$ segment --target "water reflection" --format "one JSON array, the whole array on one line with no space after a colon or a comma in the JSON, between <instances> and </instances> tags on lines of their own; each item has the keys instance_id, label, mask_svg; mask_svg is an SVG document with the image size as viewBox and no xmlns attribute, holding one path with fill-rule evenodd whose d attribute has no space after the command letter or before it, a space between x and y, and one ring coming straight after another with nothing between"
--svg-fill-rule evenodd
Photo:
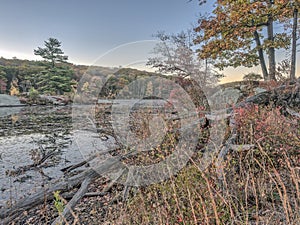
<instances>
[{"instance_id":1,"label":"water reflection","mask_svg":"<svg viewBox=\"0 0 300 225\"><path fill-rule=\"evenodd\" d=\"M72 140L72 129L71 106L54 107L37 106L35 107L28 107L18 108L18 110L13 112L8 109L8 113L0 117L0 207L12 203L16 200L30 194L56 180L64 175L60 170L69 165L83 160L79 150ZM46 156L48 160L43 160Z\"/></svg>"}]
</instances>

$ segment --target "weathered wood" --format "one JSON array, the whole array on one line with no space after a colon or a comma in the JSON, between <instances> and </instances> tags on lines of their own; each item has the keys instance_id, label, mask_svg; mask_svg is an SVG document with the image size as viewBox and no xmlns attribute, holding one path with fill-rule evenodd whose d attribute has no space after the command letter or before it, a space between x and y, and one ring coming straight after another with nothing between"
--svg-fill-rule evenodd
<instances>
[{"instance_id":1,"label":"weathered wood","mask_svg":"<svg viewBox=\"0 0 300 225\"><path fill-rule=\"evenodd\" d=\"M65 207L63 211L60 216L56 218L52 223L52 225L63 224L64 224L64 220L62 218L66 219L68 215L69 215L71 210L73 210L74 207L77 203L84 195L87 192L88 186L91 182L92 181L92 177L86 177L82 183L80 188L73 197L68 203Z\"/></svg>"},{"instance_id":2,"label":"weathered wood","mask_svg":"<svg viewBox=\"0 0 300 225\"><path fill-rule=\"evenodd\" d=\"M22 199L11 208L4 208L0 210L0 219L4 219L7 218L8 222L10 217L19 212L28 210L44 202L45 201L53 199L53 193L59 190L63 192L68 191L80 185L85 179L89 178L93 179L111 171L115 167L113 166L119 165L120 157L113 157L108 159L96 168L90 168L85 171L66 180L63 180L56 184L50 187L40 191L34 194L27 198ZM121 170L124 168L120 168Z\"/></svg>"},{"instance_id":3,"label":"weathered wood","mask_svg":"<svg viewBox=\"0 0 300 225\"><path fill-rule=\"evenodd\" d=\"M65 207L64 210L60 216L55 219L52 223L52 225L60 224L64 224L64 219L66 219L75 206L80 200L82 197L89 196L103 196L108 193L108 192L117 181L123 174L125 170L124 169L120 171L119 172L115 178L104 188L102 192L95 194L97 193L86 193L89 185L92 181L93 180L92 177L87 177L82 183L80 188L73 197L68 203Z\"/></svg>"},{"instance_id":4,"label":"weathered wood","mask_svg":"<svg viewBox=\"0 0 300 225\"><path fill-rule=\"evenodd\" d=\"M61 172L67 173L86 164L93 160L94 159L98 156L110 153L114 151L116 149L114 148L110 149L107 149L109 150L99 152L93 155L92 155L85 160L82 161L74 165L71 165L60 170L63 171Z\"/></svg>"},{"instance_id":5,"label":"weathered wood","mask_svg":"<svg viewBox=\"0 0 300 225\"><path fill-rule=\"evenodd\" d=\"M66 181L62 181L44 190L42 190L34 194L27 198L25 198L21 200L10 208L4 208L0 210L0 219L4 219L6 218L8 219L15 214L24 211L31 209L31 208L43 203L45 201L53 199L53 193L58 190L65 191L66 191L78 186L86 177L91 177L95 176L95 172L92 170L88 170L76 176L75 176L70 179Z\"/></svg>"},{"instance_id":6,"label":"weathered wood","mask_svg":"<svg viewBox=\"0 0 300 225\"><path fill-rule=\"evenodd\" d=\"M75 169L85 165L86 164L90 161L94 159L96 156L97 155L94 155L90 157L86 160L84 160L74 165L69 166L62 169L61 170L62 172L67 173Z\"/></svg>"}]
</instances>

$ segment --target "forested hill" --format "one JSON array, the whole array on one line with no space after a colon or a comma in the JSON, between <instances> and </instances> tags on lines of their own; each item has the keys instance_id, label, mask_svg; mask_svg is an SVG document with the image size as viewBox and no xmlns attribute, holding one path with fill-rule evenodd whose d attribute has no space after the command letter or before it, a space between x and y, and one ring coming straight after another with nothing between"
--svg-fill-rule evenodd
<instances>
[{"instance_id":1,"label":"forested hill","mask_svg":"<svg viewBox=\"0 0 300 225\"><path fill-rule=\"evenodd\" d=\"M1 57L0 60L0 79L6 80L8 90L13 79L18 79L18 83L23 83L21 82L27 79L25 77L38 72L42 70L44 65L45 65L45 62L41 60L37 61L38 60L27 60L14 58L12 59L8 59ZM64 66L68 66L73 71L72 76L71 74L72 79L79 80L83 73L87 70L88 66L84 65L77 65L70 63L63 63Z\"/></svg>"},{"instance_id":2,"label":"forested hill","mask_svg":"<svg viewBox=\"0 0 300 225\"><path fill-rule=\"evenodd\" d=\"M63 86L64 80L62 77L68 77L72 82L75 87L85 73L86 77L88 74L99 75L103 76L110 75L110 79L108 81L107 87L115 90L120 88L138 78L147 77L154 75L159 76L163 76L161 75L129 68L113 68L97 66L80 65L76 65L68 62L60 63L57 65L59 69L57 72L57 81L52 79L56 77L50 77L44 72L47 62L40 60L24 60L15 58L11 59L7 59L2 57L0 59L0 94L8 94L17 95L25 92L29 92L31 88L39 90L40 94L50 93L50 90L39 88L45 83L53 82L55 81ZM42 76L44 79L40 80Z\"/></svg>"}]
</instances>

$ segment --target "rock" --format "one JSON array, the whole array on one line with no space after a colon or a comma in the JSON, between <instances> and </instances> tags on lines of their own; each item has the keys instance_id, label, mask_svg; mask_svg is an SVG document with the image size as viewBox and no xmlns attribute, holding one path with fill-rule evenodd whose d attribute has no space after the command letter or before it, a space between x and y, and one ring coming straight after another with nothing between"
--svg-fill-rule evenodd
<instances>
[{"instance_id":1,"label":"rock","mask_svg":"<svg viewBox=\"0 0 300 225\"><path fill-rule=\"evenodd\" d=\"M226 108L226 106L235 104L242 95L241 91L237 89L229 87L220 90L214 94L209 98L209 102L210 106L214 106L218 108Z\"/></svg>"},{"instance_id":2,"label":"rock","mask_svg":"<svg viewBox=\"0 0 300 225\"><path fill-rule=\"evenodd\" d=\"M19 100L16 96L12 96L4 94L0 94L0 106L14 106L19 105L21 104Z\"/></svg>"},{"instance_id":3,"label":"rock","mask_svg":"<svg viewBox=\"0 0 300 225\"><path fill-rule=\"evenodd\" d=\"M3 94L0 94L0 117L2 117L18 113L21 109L22 108L17 106L22 106L22 105L19 100L16 96L11 96Z\"/></svg>"},{"instance_id":4,"label":"rock","mask_svg":"<svg viewBox=\"0 0 300 225\"><path fill-rule=\"evenodd\" d=\"M66 97L58 96L52 96L44 95L40 95L41 100L46 100L46 102L47 102L54 105L65 105L69 103L69 101Z\"/></svg>"},{"instance_id":5,"label":"rock","mask_svg":"<svg viewBox=\"0 0 300 225\"><path fill-rule=\"evenodd\" d=\"M244 84L243 83L240 87L240 90L243 91L247 91L249 88L249 86Z\"/></svg>"},{"instance_id":6,"label":"rock","mask_svg":"<svg viewBox=\"0 0 300 225\"><path fill-rule=\"evenodd\" d=\"M253 89L255 93L255 95L259 94L260 93L266 92L267 90L263 88L257 87Z\"/></svg>"}]
</instances>

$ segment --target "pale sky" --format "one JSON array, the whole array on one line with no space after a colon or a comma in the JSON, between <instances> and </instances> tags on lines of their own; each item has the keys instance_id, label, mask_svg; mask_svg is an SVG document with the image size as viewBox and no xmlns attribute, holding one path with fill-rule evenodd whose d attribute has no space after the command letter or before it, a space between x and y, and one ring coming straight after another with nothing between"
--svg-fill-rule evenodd
<instances>
[{"instance_id":1,"label":"pale sky","mask_svg":"<svg viewBox=\"0 0 300 225\"><path fill-rule=\"evenodd\" d=\"M21 59L41 59L33 54L33 50L40 46L51 36L62 42L62 48L69 57L69 61L75 64L91 65L97 62L112 66L141 64L147 59L147 55L156 43L152 35L159 31L166 31L166 33L177 33L192 27L197 21L198 15L211 12L213 0L199 7L197 0L190 1L186 0L68 0L0 0L0 56L7 58L17 57ZM225 80L232 80L241 79L242 75L249 72L260 72L259 67L248 70L239 67L238 69L228 69L223 72L228 76Z\"/></svg>"},{"instance_id":2,"label":"pale sky","mask_svg":"<svg viewBox=\"0 0 300 225\"><path fill-rule=\"evenodd\" d=\"M5 57L34 58L33 49L43 45L43 41L51 37L56 38L62 42L62 48L69 57L70 61L77 64L91 64L100 56L118 46L127 44L133 42L140 42L146 40L154 40L152 35L159 31L165 30L168 33L176 33L191 27L197 20L197 16L200 12L204 13L210 11L210 4L200 7L197 0L189 2L188 0L143 0L0 0L0 28L1 32L0 39L0 54Z\"/></svg>"}]
</instances>

